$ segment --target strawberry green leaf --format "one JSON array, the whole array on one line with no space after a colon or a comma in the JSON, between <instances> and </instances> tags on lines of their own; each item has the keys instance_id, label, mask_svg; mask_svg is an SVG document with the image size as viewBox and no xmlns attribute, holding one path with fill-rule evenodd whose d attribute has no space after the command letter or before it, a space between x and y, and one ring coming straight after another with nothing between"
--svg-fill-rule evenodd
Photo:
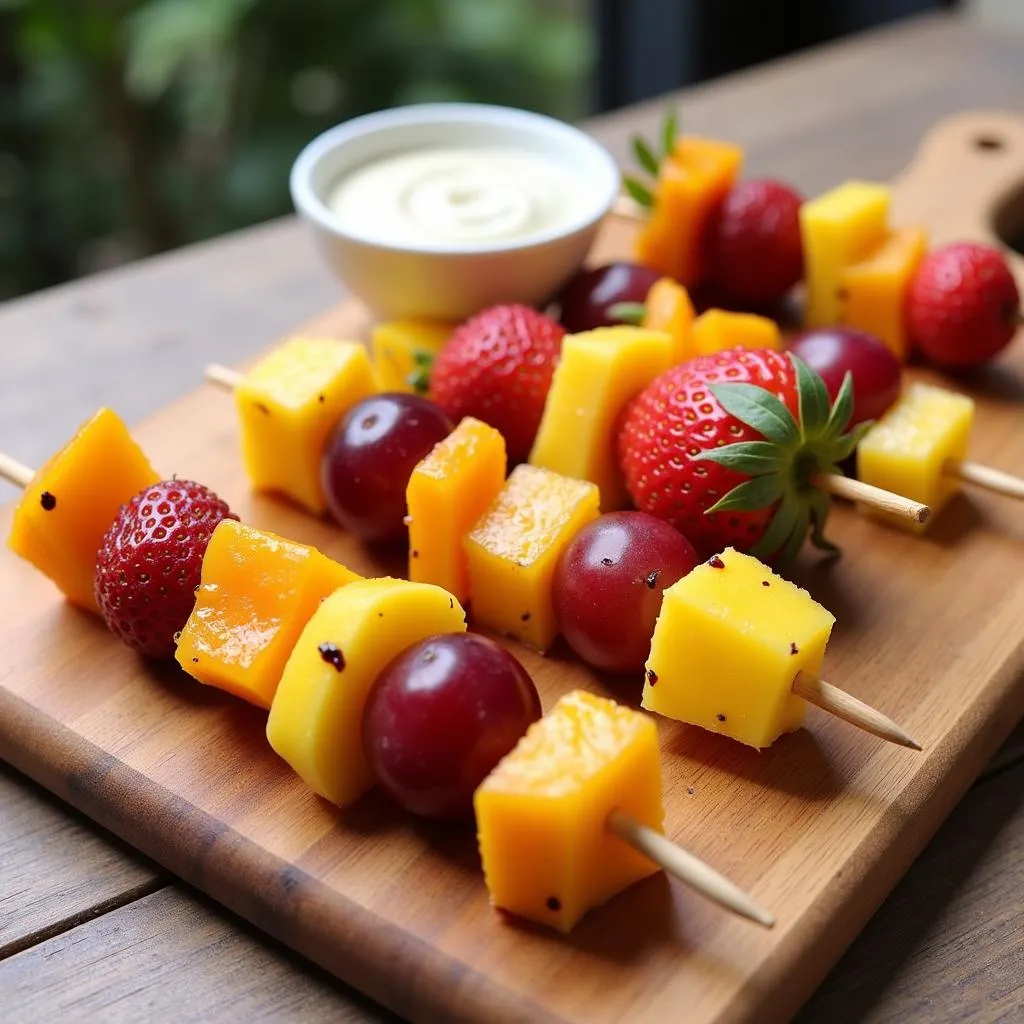
<instances>
[{"instance_id":1,"label":"strawberry green leaf","mask_svg":"<svg viewBox=\"0 0 1024 1024\"><path fill-rule=\"evenodd\" d=\"M831 450L834 462L841 462L852 454L863 438L873 425L873 421L867 421L857 425L850 433L844 435L835 442Z\"/></svg>"},{"instance_id":2,"label":"strawberry green leaf","mask_svg":"<svg viewBox=\"0 0 1024 1024\"><path fill-rule=\"evenodd\" d=\"M705 514L727 511L750 511L762 508L775 502L782 496L785 484L784 479L779 473L755 477L736 486L705 512Z\"/></svg>"},{"instance_id":3,"label":"strawberry green leaf","mask_svg":"<svg viewBox=\"0 0 1024 1024\"><path fill-rule=\"evenodd\" d=\"M827 439L839 439L848 426L853 412L853 381L851 372L847 370L823 432Z\"/></svg>"},{"instance_id":4,"label":"strawberry green leaf","mask_svg":"<svg viewBox=\"0 0 1024 1024\"><path fill-rule=\"evenodd\" d=\"M648 144L641 136L635 135L631 139L633 151L640 166L650 174L656 177L659 172L659 161Z\"/></svg>"},{"instance_id":5,"label":"strawberry green leaf","mask_svg":"<svg viewBox=\"0 0 1024 1024\"><path fill-rule=\"evenodd\" d=\"M625 323L637 325L641 324L646 314L646 307L643 303L623 301L610 306L607 313L611 319Z\"/></svg>"},{"instance_id":6,"label":"strawberry green leaf","mask_svg":"<svg viewBox=\"0 0 1024 1024\"><path fill-rule=\"evenodd\" d=\"M749 476L759 476L764 474L781 472L786 462L785 456L779 446L766 441L751 441L749 442L738 442L703 452L693 458L709 461Z\"/></svg>"},{"instance_id":7,"label":"strawberry green leaf","mask_svg":"<svg viewBox=\"0 0 1024 1024\"><path fill-rule=\"evenodd\" d=\"M654 196L650 189L637 179L631 176L623 176L623 183L626 190L633 199L641 206L647 208L653 208L654 204Z\"/></svg>"},{"instance_id":8,"label":"strawberry green leaf","mask_svg":"<svg viewBox=\"0 0 1024 1024\"><path fill-rule=\"evenodd\" d=\"M787 355L795 368L799 404L800 422L804 434L812 438L819 436L829 422L831 405L827 389L820 375L814 371L801 359L790 351Z\"/></svg>"},{"instance_id":9,"label":"strawberry green leaf","mask_svg":"<svg viewBox=\"0 0 1024 1024\"><path fill-rule=\"evenodd\" d=\"M830 507L829 497L825 491L815 490L808 495L808 501L811 517L811 542L818 548L833 554L839 554L839 548L825 537L825 527Z\"/></svg>"},{"instance_id":10,"label":"strawberry green leaf","mask_svg":"<svg viewBox=\"0 0 1024 1024\"><path fill-rule=\"evenodd\" d=\"M796 518L794 526L785 544L779 557L780 564L787 565L794 561L807 535L810 525L810 510L807 503L798 505Z\"/></svg>"},{"instance_id":11,"label":"strawberry green leaf","mask_svg":"<svg viewBox=\"0 0 1024 1024\"><path fill-rule=\"evenodd\" d=\"M794 493L783 498L775 512L769 526L755 546L751 549L751 553L763 560L768 558L777 552L787 540L795 527L800 511L800 502Z\"/></svg>"},{"instance_id":12,"label":"strawberry green leaf","mask_svg":"<svg viewBox=\"0 0 1024 1024\"><path fill-rule=\"evenodd\" d=\"M800 442L800 430L791 413L776 395L758 386L740 383L716 383L709 386L711 391L725 410L743 423L762 434L766 439L790 449Z\"/></svg>"},{"instance_id":13,"label":"strawberry green leaf","mask_svg":"<svg viewBox=\"0 0 1024 1024\"><path fill-rule=\"evenodd\" d=\"M674 108L666 111L662 126L662 151L664 156L669 156L673 153L678 133L678 117L677 112Z\"/></svg>"}]
</instances>

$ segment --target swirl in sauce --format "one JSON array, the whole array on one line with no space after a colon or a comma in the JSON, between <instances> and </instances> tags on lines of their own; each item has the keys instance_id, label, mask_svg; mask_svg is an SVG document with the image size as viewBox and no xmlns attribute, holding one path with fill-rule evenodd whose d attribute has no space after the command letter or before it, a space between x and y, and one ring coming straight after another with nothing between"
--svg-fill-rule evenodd
<instances>
[{"instance_id":1,"label":"swirl in sauce","mask_svg":"<svg viewBox=\"0 0 1024 1024\"><path fill-rule=\"evenodd\" d=\"M327 203L342 228L387 245L436 244L466 245L518 240L566 225L579 216L586 190L567 168L543 154L511 147L462 148L444 147L409 151L376 160L346 175L334 186Z\"/></svg>"}]
</instances>

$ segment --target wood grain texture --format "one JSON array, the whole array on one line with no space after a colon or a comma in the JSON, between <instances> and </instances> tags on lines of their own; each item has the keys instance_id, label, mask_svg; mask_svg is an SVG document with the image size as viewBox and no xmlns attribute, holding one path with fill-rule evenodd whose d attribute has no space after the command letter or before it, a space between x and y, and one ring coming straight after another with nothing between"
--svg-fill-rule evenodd
<instances>
[{"instance_id":1,"label":"wood grain texture","mask_svg":"<svg viewBox=\"0 0 1024 1024\"><path fill-rule=\"evenodd\" d=\"M935 838L855 942L844 959L802 1010L794 1024L855 1024L895 1024L916 1018L950 1022L991 1022L1024 1020L1024 944L1021 937L1021 894L1024 890L1024 765L1016 764L974 787L971 798L958 805Z\"/></svg>"},{"instance_id":2,"label":"wood grain texture","mask_svg":"<svg viewBox=\"0 0 1024 1024\"><path fill-rule=\"evenodd\" d=\"M174 1021L178 1024L204 1024L216 1020L259 1022L300 1021L304 1023L362 1024L371 1020L381 1024L397 1020L350 991L343 1003L335 980L305 965L303 985L293 983L299 959L229 915L214 915L206 899L169 887L33 947L0 963L0 996L5 1007L17 1006L16 1024L49 1024L56 1019L117 1021Z\"/></svg>"},{"instance_id":3,"label":"wood grain texture","mask_svg":"<svg viewBox=\"0 0 1024 1024\"><path fill-rule=\"evenodd\" d=\"M143 861L126 856L124 844L100 832L81 816L40 798L36 787L7 767L0 764L0 959L88 918L138 898L164 884L167 878Z\"/></svg>"},{"instance_id":4,"label":"wood grain texture","mask_svg":"<svg viewBox=\"0 0 1024 1024\"><path fill-rule=\"evenodd\" d=\"M631 889L588 918L568 940L503 920L488 908L471 833L412 822L374 793L341 814L310 795L266 746L260 712L169 672L156 675L106 636L99 624L56 602L49 583L7 553L0 565L13 584L0 601L0 752L23 770L172 870L313 960L415 1021L462 1018L499 1021L663 1019L685 1000L693 1020L786 1019L861 927L1024 710L1024 634L1018 624L1024 584L1005 573L1024 543L1015 506L964 497L924 541L885 528L846 508L837 509L836 537L852 554L833 564L806 558L797 578L840 617L827 662L828 677L895 717L926 745L922 756L880 743L813 711L805 728L759 755L701 731L660 720L669 834L725 873L778 915L777 929L763 934L658 877ZM397 571L336 530L270 497L250 495L237 458L237 430L231 398L207 386L151 418L137 434L161 471L210 482L247 521L318 545L363 572ZM1017 402L981 394L974 457L1024 466ZM557 650L544 659L517 650L536 680L546 706L572 685L605 691L608 684ZM345 336L361 332L358 311L346 304L314 326ZM610 224L596 258L626 250L628 228ZM1014 383L1024 357L1018 352L999 369L1003 390ZM985 596L996 577L1006 593L994 609ZM396 970L409 980L401 991L392 982ZM80 667L73 685L67 683L69 663Z\"/></svg>"}]
</instances>

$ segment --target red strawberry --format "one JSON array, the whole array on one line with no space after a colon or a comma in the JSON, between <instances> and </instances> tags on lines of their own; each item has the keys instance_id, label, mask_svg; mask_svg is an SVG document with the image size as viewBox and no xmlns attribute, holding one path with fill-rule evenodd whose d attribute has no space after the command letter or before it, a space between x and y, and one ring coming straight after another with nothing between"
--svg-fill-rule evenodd
<instances>
[{"instance_id":1,"label":"red strawberry","mask_svg":"<svg viewBox=\"0 0 1024 1024\"><path fill-rule=\"evenodd\" d=\"M173 657L177 636L192 611L204 553L213 530L224 518L239 519L217 495L200 484L183 480L166 480L146 488L121 507L119 514L105 535L98 554L95 581L96 598L105 621L112 632L128 646L149 657L165 659Z\"/></svg>"},{"instance_id":2,"label":"red strawberry","mask_svg":"<svg viewBox=\"0 0 1024 1024\"><path fill-rule=\"evenodd\" d=\"M778 301L801 279L803 272L803 254L799 217L802 198L788 186L776 181L764 179L749 179L739 183L731 190L709 220L704 239L707 286L730 305L763 307Z\"/></svg>"},{"instance_id":3,"label":"red strawberry","mask_svg":"<svg viewBox=\"0 0 1024 1024\"><path fill-rule=\"evenodd\" d=\"M520 305L500 305L484 310L459 327L437 355L430 377L431 397L454 422L467 415L474 416L499 430L505 438L510 461L517 462L527 459L540 422L565 329L558 323L534 309Z\"/></svg>"},{"instance_id":4,"label":"red strawberry","mask_svg":"<svg viewBox=\"0 0 1024 1024\"><path fill-rule=\"evenodd\" d=\"M970 243L958 243L936 249L925 258L911 281L906 308L908 333L913 345L931 361L943 367L960 369L975 366L993 357L1011 341L1020 322L1020 297L1016 283L1001 252L992 246Z\"/></svg>"},{"instance_id":5,"label":"red strawberry","mask_svg":"<svg viewBox=\"0 0 1024 1024\"><path fill-rule=\"evenodd\" d=\"M852 377L848 374L832 407L823 380L793 354L739 348L693 359L662 374L627 406L618 435L618 457L635 507L662 518L683 532L705 558L731 545L764 558L781 553L784 561L795 555L811 527L815 544L835 550L823 536L829 496L810 482L817 472L837 472L836 465L851 453L868 423L844 435L852 410Z\"/></svg>"}]
</instances>

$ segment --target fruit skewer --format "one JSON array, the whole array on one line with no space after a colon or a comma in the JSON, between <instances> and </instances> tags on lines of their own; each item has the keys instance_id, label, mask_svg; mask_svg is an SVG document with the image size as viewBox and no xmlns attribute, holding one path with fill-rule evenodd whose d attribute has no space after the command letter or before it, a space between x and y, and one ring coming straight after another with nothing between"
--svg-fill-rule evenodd
<instances>
[{"instance_id":1,"label":"fruit skewer","mask_svg":"<svg viewBox=\"0 0 1024 1024\"><path fill-rule=\"evenodd\" d=\"M920 525L928 521L931 511L926 504L860 480L832 473L822 473L815 476L812 481L815 486L830 493L878 510L882 514L901 518L911 523ZM207 382L228 391L236 391L246 380L246 375L220 363L210 363L204 369L204 377Z\"/></svg>"},{"instance_id":2,"label":"fruit skewer","mask_svg":"<svg viewBox=\"0 0 1024 1024\"><path fill-rule=\"evenodd\" d=\"M23 489L46 485L58 493L43 489L42 515L68 503L71 493L68 483L87 470L90 452L97 443L109 454L102 441L117 437L122 446L115 461L126 467L132 462L146 487L153 483L147 479L155 475L119 420L106 409L83 427L67 446L40 473L0 452L0 476ZM716 903L766 927L771 927L774 921L771 915L734 884L701 861L669 841L659 832L618 809L608 817L608 829L652 862ZM316 592L317 580L322 588L332 589L336 599L349 583L359 579L349 571L309 548L305 562L309 566L301 584L293 592L284 594L285 599L293 598L305 607L294 609L293 622L279 615L276 629L265 631L264 638L278 647L276 659L263 650L258 660L264 675L277 674L272 667L283 665L285 676L291 659L283 660L288 652L281 647L298 636L295 648L300 647L305 631L300 634L304 619L311 617L305 628L315 632L319 627L315 620L333 614L332 604L326 601L319 608L321 595ZM199 681L211 684L256 703L271 704L269 697L277 687L260 686L249 687L227 666L221 666L222 673L205 663L217 646L196 642L195 631L202 628L199 618L190 617L183 632L183 651L179 651L178 661ZM212 530L214 535L223 524L209 560L222 565L238 561L231 557L225 558L221 550L223 546L256 545L261 537L267 540L263 557L277 557L294 565L301 564L302 547L245 526L230 518L226 518ZM443 615L455 615L455 601L439 588L390 580L362 581L367 588L396 589L411 588L438 592L436 603ZM89 568L74 566L67 577L53 574L45 559L36 566L52 577L75 603L87 605L84 587L67 586L69 579L74 581L76 570ZM269 734L288 749L289 724L294 724L295 714L278 706L275 731ZM291 675L299 681L302 716L310 715L305 699L308 695L305 680L310 675L300 664ZM325 643L317 644L315 664L321 667L334 663L324 657ZM364 609L372 625L378 630L379 609L372 611ZM207 582L207 557L211 548L207 545L202 552L203 578ZM128 480L130 474L125 474L125 487L130 490L139 480ZM343 618L351 625L353 608L346 608ZM307 738L312 732L302 722L301 734ZM358 722L355 728L358 744L363 745ZM372 682L377 673L371 671L368 681ZM502 651L502 656L511 661L510 655ZM394 625L388 625L389 634L394 631ZM362 718L362 704L356 717ZM203 602L202 593L196 606Z\"/></svg>"}]
</instances>

